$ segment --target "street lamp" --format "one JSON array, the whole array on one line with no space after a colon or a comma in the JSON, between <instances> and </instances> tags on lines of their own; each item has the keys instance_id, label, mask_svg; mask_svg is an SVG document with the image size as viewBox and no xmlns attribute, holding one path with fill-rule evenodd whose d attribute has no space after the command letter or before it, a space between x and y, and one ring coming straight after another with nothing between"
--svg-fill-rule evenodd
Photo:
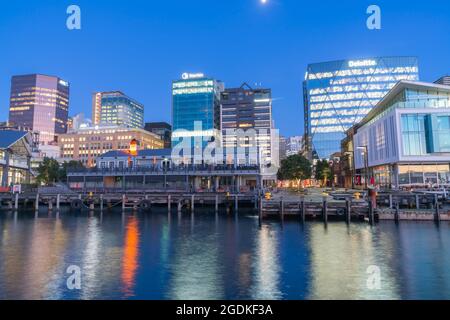
<instances>
[{"instance_id":1,"label":"street lamp","mask_svg":"<svg viewBox=\"0 0 450 320\"><path fill-rule=\"evenodd\" d=\"M365 175L365 189L368 189L368 172L369 168L368 159L368 147L367 145L365 146L358 146L357 149L359 150L363 150L364 157Z\"/></svg>"},{"instance_id":2,"label":"street lamp","mask_svg":"<svg viewBox=\"0 0 450 320\"><path fill-rule=\"evenodd\" d=\"M344 153L344 154L348 156L349 160L349 165L351 172L351 179L352 189L355 189L354 185L355 175L355 166L354 162L352 158L353 156L353 152L348 151Z\"/></svg>"}]
</instances>

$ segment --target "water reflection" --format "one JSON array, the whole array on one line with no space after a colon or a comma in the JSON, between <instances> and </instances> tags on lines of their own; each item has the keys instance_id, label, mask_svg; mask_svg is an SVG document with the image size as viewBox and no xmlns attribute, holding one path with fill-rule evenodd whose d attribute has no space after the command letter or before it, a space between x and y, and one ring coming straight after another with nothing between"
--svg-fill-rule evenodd
<instances>
[{"instance_id":1,"label":"water reflection","mask_svg":"<svg viewBox=\"0 0 450 320\"><path fill-rule=\"evenodd\" d=\"M330 223L326 229L322 223L308 223L302 228L298 222L286 222L283 228L276 222L267 222L260 228L256 217L243 213L238 216L205 212L169 216L163 211L149 214L124 214L113 212L101 216L61 212L58 219L42 211L36 218L34 213L0 214L0 299L254 299L450 299L450 241L449 224L443 223L438 230L433 223L381 223L374 227L363 224ZM69 290L66 285L67 269L71 264L82 268L82 290ZM377 265L381 272L381 289L372 291L367 285L367 267Z\"/></svg>"},{"instance_id":2,"label":"water reflection","mask_svg":"<svg viewBox=\"0 0 450 320\"><path fill-rule=\"evenodd\" d=\"M123 289L124 294L124 298L129 298L134 295L134 290L136 275L138 267L139 243L139 237L140 237L137 218L133 216L129 219L127 223L126 230L122 263L122 272L121 276L124 288Z\"/></svg>"}]
</instances>

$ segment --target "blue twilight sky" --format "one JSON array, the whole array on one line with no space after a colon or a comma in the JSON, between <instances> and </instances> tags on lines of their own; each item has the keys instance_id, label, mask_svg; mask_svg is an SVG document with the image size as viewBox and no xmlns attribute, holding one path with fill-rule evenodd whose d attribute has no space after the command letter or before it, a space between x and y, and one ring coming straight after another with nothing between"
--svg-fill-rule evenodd
<instances>
[{"instance_id":1,"label":"blue twilight sky","mask_svg":"<svg viewBox=\"0 0 450 320\"><path fill-rule=\"evenodd\" d=\"M389 55L415 55L419 57L421 80L433 81L441 75L450 73L450 0L339 0L268 0L264 6L260 0L71 0L44 0L10 1L2 0L0 10L0 120L7 120L11 76L17 74L40 73L60 76L71 83L70 115L83 111L91 117L91 92L119 89L144 104L146 121L171 121L171 81L180 77L183 72L201 72L224 81L227 87L238 86L245 81L252 85L256 82L273 89L275 122L282 134L289 136L303 133L303 109L301 85L307 63L339 59ZM371 4L378 4L382 10L382 31L369 31L366 27L366 9ZM80 5L82 12L82 31L69 31L66 27L66 8L72 4Z\"/></svg>"}]
</instances>

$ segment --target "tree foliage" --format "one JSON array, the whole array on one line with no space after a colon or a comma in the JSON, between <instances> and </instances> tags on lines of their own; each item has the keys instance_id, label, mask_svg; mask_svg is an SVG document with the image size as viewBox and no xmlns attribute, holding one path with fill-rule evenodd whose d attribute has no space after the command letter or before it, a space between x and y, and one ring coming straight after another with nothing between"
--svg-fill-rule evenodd
<instances>
[{"instance_id":1,"label":"tree foliage","mask_svg":"<svg viewBox=\"0 0 450 320\"><path fill-rule=\"evenodd\" d=\"M281 180L305 180L311 178L312 171L311 166L311 162L304 157L300 155L293 155L281 161L281 166L278 173L278 178Z\"/></svg>"},{"instance_id":2,"label":"tree foliage","mask_svg":"<svg viewBox=\"0 0 450 320\"><path fill-rule=\"evenodd\" d=\"M74 161L64 162L61 166L56 159L48 158L46 157L40 164L37 170L37 175L36 179L39 184L49 185L57 182L66 181L67 177L67 171L70 169L83 168L83 164L79 161Z\"/></svg>"},{"instance_id":3,"label":"tree foliage","mask_svg":"<svg viewBox=\"0 0 450 320\"><path fill-rule=\"evenodd\" d=\"M330 165L328 161L324 159L325 160L319 160L316 165L316 180L320 180L324 186L326 186L328 182L332 180L333 178L332 171Z\"/></svg>"}]
</instances>

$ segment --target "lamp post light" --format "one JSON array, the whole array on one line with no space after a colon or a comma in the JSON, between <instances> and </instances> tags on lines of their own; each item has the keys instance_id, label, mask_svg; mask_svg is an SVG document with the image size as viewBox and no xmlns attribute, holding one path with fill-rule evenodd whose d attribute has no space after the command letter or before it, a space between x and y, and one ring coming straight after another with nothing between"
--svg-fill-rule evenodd
<instances>
[{"instance_id":1,"label":"lamp post light","mask_svg":"<svg viewBox=\"0 0 450 320\"><path fill-rule=\"evenodd\" d=\"M364 159L365 173L365 189L368 189L368 173L369 169L368 158L368 147L367 145L365 146L358 146L357 149L359 150L363 150Z\"/></svg>"}]
</instances>

